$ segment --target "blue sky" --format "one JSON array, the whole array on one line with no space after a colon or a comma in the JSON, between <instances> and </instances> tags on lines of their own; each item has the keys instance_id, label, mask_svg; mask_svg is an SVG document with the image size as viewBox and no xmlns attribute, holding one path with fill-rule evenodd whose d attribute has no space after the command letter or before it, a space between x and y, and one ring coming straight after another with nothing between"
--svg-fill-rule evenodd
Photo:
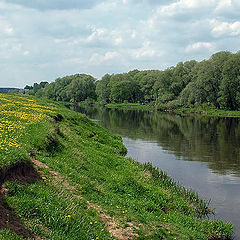
<instances>
[{"instance_id":1,"label":"blue sky","mask_svg":"<svg viewBox=\"0 0 240 240\"><path fill-rule=\"evenodd\" d=\"M79 73L89 73L99 80L105 73L120 73L135 69L163 69L175 65L179 62L193 59L202 60L210 57L213 53L224 50L235 52L239 51L240 35L240 0L235 0L93 0L0 0L0 87L23 87L27 84L43 81L53 81L58 77Z\"/></svg>"}]
</instances>

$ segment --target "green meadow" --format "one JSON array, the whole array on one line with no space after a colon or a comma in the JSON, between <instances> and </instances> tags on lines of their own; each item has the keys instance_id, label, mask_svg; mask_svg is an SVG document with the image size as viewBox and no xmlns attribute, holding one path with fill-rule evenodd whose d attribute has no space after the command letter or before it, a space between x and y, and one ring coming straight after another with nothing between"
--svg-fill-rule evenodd
<instances>
[{"instance_id":1,"label":"green meadow","mask_svg":"<svg viewBox=\"0 0 240 240\"><path fill-rule=\"evenodd\" d=\"M208 220L207 216L214 212L208 207L208 202L198 197L197 193L186 189L175 182L163 172L153 167L149 164L142 165L132 159L125 157L127 150L123 145L121 137L110 133L83 115L72 111L59 104L54 102L21 95L0 94L0 181L1 185L0 198L0 239L21 239L92 240L129 239L150 240L165 239L169 240L212 239L232 239L233 227L231 223Z\"/></svg>"}]
</instances>

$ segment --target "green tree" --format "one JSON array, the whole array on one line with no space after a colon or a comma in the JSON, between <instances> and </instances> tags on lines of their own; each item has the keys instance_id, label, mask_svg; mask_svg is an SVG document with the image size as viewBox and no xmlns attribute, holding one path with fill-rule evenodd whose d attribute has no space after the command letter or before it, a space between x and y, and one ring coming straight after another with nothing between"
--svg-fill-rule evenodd
<instances>
[{"instance_id":1,"label":"green tree","mask_svg":"<svg viewBox=\"0 0 240 240\"><path fill-rule=\"evenodd\" d=\"M156 80L153 87L153 94L155 99L157 99L157 102L160 103L164 103L168 101L173 100L174 96L175 95L171 92L170 88L172 80L173 69L171 68L161 71L157 72Z\"/></svg>"},{"instance_id":2,"label":"green tree","mask_svg":"<svg viewBox=\"0 0 240 240\"><path fill-rule=\"evenodd\" d=\"M220 88L220 95L219 100L218 98L221 107L233 110L235 110L239 109L240 105L240 53L238 53L230 56L227 61L225 61L223 68L222 76L223 78Z\"/></svg>"},{"instance_id":3,"label":"green tree","mask_svg":"<svg viewBox=\"0 0 240 240\"><path fill-rule=\"evenodd\" d=\"M72 76L72 80L70 84L67 86L66 90L66 94L69 99L75 102L78 102L83 101L88 98L96 99L96 95L95 91L96 89L95 80L92 76L85 74L77 74Z\"/></svg>"},{"instance_id":4,"label":"green tree","mask_svg":"<svg viewBox=\"0 0 240 240\"><path fill-rule=\"evenodd\" d=\"M194 67L197 63L195 60L191 60L184 63L181 63L183 62L178 63L176 67L172 68L172 72L171 83L169 90L171 91L171 93L178 97L181 92L191 80L191 72Z\"/></svg>"},{"instance_id":5,"label":"green tree","mask_svg":"<svg viewBox=\"0 0 240 240\"><path fill-rule=\"evenodd\" d=\"M48 98L51 99L56 100L55 95L55 82L51 83L45 87L44 91L44 95Z\"/></svg>"},{"instance_id":6,"label":"green tree","mask_svg":"<svg viewBox=\"0 0 240 240\"><path fill-rule=\"evenodd\" d=\"M213 64L211 61L202 61L195 70L196 70L196 79L194 83L195 89L192 91L194 91L195 99L195 103L196 103L200 104L205 102L214 104L217 108L218 107L218 103L217 98L218 100L219 83L219 79L215 77L215 72Z\"/></svg>"},{"instance_id":7,"label":"green tree","mask_svg":"<svg viewBox=\"0 0 240 240\"><path fill-rule=\"evenodd\" d=\"M121 103L125 101L123 100L130 102L137 102L140 95L139 90L140 92L139 87L137 83L134 80L128 73L123 73L125 74L113 74L110 79L109 85L108 85L110 88L110 101L112 102Z\"/></svg>"},{"instance_id":8,"label":"green tree","mask_svg":"<svg viewBox=\"0 0 240 240\"><path fill-rule=\"evenodd\" d=\"M111 102L122 103L125 101L132 102L136 102L136 97L138 94L139 90L137 85L134 81L128 80L125 80L121 81L116 81L111 84L111 89L110 98Z\"/></svg>"},{"instance_id":9,"label":"green tree","mask_svg":"<svg viewBox=\"0 0 240 240\"><path fill-rule=\"evenodd\" d=\"M33 92L35 93L45 87L48 83L49 82L41 82L38 84L39 83L34 83L34 84L32 88Z\"/></svg>"},{"instance_id":10,"label":"green tree","mask_svg":"<svg viewBox=\"0 0 240 240\"><path fill-rule=\"evenodd\" d=\"M33 87L28 85L27 84L24 88L24 89L28 89L29 90L33 89Z\"/></svg>"},{"instance_id":11,"label":"green tree","mask_svg":"<svg viewBox=\"0 0 240 240\"><path fill-rule=\"evenodd\" d=\"M96 93L98 101L104 103L108 103L110 101L109 97L110 99L110 94L111 90L109 85L111 77L111 75L107 74L105 75L104 75L100 81L97 81L96 86Z\"/></svg>"},{"instance_id":12,"label":"green tree","mask_svg":"<svg viewBox=\"0 0 240 240\"><path fill-rule=\"evenodd\" d=\"M149 71L144 71L140 72L135 75L133 80L138 84L141 94L141 99L148 103L156 100L155 95L154 97L153 87L158 78L160 71L156 70L147 70Z\"/></svg>"}]
</instances>

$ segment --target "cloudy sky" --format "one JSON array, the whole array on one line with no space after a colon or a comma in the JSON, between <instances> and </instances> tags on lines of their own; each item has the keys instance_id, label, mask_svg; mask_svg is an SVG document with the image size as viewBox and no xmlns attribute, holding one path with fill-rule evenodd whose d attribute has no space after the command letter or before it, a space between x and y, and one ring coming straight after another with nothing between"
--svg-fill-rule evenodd
<instances>
[{"instance_id":1,"label":"cloudy sky","mask_svg":"<svg viewBox=\"0 0 240 240\"><path fill-rule=\"evenodd\" d=\"M99 79L106 73L118 73L136 69L164 69L179 62L193 59L200 60L210 57L213 53L224 50L235 52L240 50L240 0L234 0L0 0L0 87L23 87L34 82L47 81L52 82L58 77L79 73L88 73Z\"/></svg>"}]
</instances>

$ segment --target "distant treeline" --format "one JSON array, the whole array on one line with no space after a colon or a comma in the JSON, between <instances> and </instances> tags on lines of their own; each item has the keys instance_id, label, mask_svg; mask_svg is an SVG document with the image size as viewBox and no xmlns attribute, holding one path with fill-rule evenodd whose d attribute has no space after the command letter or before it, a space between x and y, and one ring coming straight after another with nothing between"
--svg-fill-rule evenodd
<instances>
[{"instance_id":1,"label":"distant treeline","mask_svg":"<svg viewBox=\"0 0 240 240\"><path fill-rule=\"evenodd\" d=\"M171 67L165 70L143 70L145 71L134 70L127 73L109 75L109 74L104 75L101 80L96 81L92 76L84 74L78 74L57 79L52 83L43 82L39 84L35 83L32 87L28 86L24 87L30 89L28 93L33 95L42 96L59 101L64 101L77 102L94 99L103 104L110 103L135 103L154 104L159 109L169 109L181 106L197 105L202 104L212 105L219 108L234 110L240 109L240 52L234 54L230 52L223 51L212 55L209 60L198 62L194 60L178 63L175 67Z\"/></svg>"},{"instance_id":2,"label":"distant treeline","mask_svg":"<svg viewBox=\"0 0 240 240\"><path fill-rule=\"evenodd\" d=\"M0 88L0 93L9 93L14 91L18 91L20 89L16 88Z\"/></svg>"}]
</instances>

